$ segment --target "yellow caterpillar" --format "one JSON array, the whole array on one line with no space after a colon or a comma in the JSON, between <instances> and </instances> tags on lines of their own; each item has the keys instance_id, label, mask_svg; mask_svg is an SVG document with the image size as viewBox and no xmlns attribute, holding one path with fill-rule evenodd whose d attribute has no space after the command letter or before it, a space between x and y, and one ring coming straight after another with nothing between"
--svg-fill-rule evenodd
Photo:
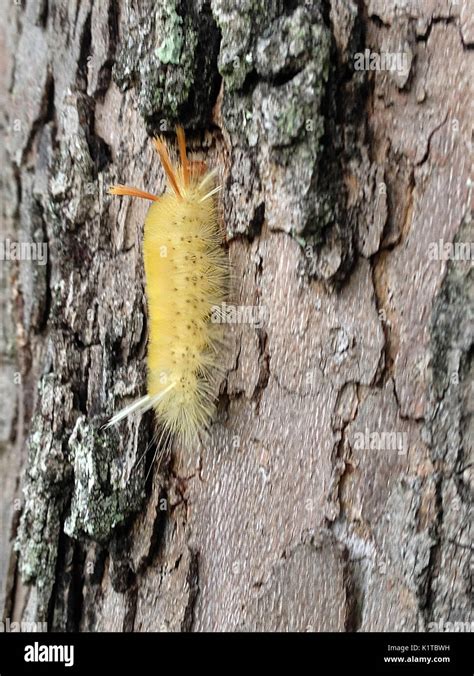
<instances>
[{"instance_id":1,"label":"yellow caterpillar","mask_svg":"<svg viewBox=\"0 0 474 676\"><path fill-rule=\"evenodd\" d=\"M180 160L175 167L165 141L158 138L153 141L168 180L168 191L161 197L127 186L118 185L108 188L112 195L126 195L152 200L145 222L143 248L149 323L148 368L148 394L117 413L107 425L113 425L133 412L141 413L153 408L165 431L178 437L183 444L190 445L199 429L206 427L213 415L216 379L221 370L219 366L218 349L222 341L221 326L210 321L213 308L222 304L227 296L229 273L228 257L223 248L217 220L215 195L221 186L214 187L214 172L207 172L202 163L188 161L184 130L178 126L177 131Z\"/></svg>"}]
</instances>

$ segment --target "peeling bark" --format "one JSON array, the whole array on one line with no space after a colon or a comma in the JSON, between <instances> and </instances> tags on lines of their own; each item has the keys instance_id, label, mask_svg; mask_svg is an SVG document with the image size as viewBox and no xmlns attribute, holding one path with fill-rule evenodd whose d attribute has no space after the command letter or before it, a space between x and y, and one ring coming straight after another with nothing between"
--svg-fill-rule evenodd
<instances>
[{"instance_id":1,"label":"peeling bark","mask_svg":"<svg viewBox=\"0 0 474 676\"><path fill-rule=\"evenodd\" d=\"M5 617L47 621L50 629L96 631L298 630L303 631L431 630L441 621L470 621L472 458L472 273L470 261L431 258L429 245L472 242L472 121L469 116L474 30L467 2L403 0L314 0L310 2L203 0L52 2L27 2L2 5L2 166L2 238L48 246L47 264L32 260L1 261L2 353L0 440L0 601ZM153 463L153 417L128 421L112 431L101 428L113 411L145 390L147 328L140 243L146 204L109 198L106 186L119 181L160 191L165 185L148 137L154 133L172 134L178 121L186 127L194 155L219 169L223 185L220 208L235 277L234 303L257 308L259 322L228 325L229 342L216 419L195 450L175 446L164 464ZM366 50L404 53L407 71L356 71L353 56Z\"/></svg>"}]
</instances>

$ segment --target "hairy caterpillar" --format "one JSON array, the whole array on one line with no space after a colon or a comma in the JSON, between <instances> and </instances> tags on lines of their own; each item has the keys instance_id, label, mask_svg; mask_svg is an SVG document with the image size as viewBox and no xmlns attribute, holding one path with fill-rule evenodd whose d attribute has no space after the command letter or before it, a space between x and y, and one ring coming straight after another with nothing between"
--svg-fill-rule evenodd
<instances>
[{"instance_id":1,"label":"hairy caterpillar","mask_svg":"<svg viewBox=\"0 0 474 676\"><path fill-rule=\"evenodd\" d=\"M107 425L112 425L134 412L142 413L152 408L167 434L177 436L182 443L189 445L199 430L206 427L213 415L216 378L221 371L218 358L218 349L222 342L222 327L210 320L213 307L220 306L227 296L229 273L228 257L223 248L217 220L215 196L221 186L214 187L215 172L207 172L203 163L188 161L184 130L178 126L177 131L180 161L173 164L166 142L159 137L153 140L168 181L168 191L160 197L132 187L117 185L109 187L110 194L143 198L152 201L145 222L143 247L149 326L147 394L114 415Z\"/></svg>"}]
</instances>

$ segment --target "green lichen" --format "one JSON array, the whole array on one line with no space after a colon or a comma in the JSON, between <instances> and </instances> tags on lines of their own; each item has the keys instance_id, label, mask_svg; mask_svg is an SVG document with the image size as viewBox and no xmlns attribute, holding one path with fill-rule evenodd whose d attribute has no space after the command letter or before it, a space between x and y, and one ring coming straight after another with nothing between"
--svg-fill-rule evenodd
<instances>
[{"instance_id":1,"label":"green lichen","mask_svg":"<svg viewBox=\"0 0 474 676\"><path fill-rule=\"evenodd\" d=\"M78 538L86 536L100 542L108 541L116 527L123 524L131 514L138 510L144 497L143 484L143 463L135 468L133 461L130 465L126 456L116 457L116 444L111 433L104 433L93 428L84 417L79 417L69 440L74 473L74 486L69 513L65 522L64 530L69 536Z\"/></svg>"},{"instance_id":2,"label":"green lichen","mask_svg":"<svg viewBox=\"0 0 474 676\"><path fill-rule=\"evenodd\" d=\"M323 138L326 128L326 120L323 105L328 92L332 39L317 2L310 6L298 7L292 14L286 14L276 2L271 12L260 3L246 2L236 7L223 0L213 4L214 13L223 35L218 67L225 80L224 97L222 109L226 127L238 146L254 148L270 147L269 162L277 167L272 173L274 190L282 196L282 203L288 205L287 231L302 239L309 235L318 235L335 219L334 200L329 192L323 194L318 177L323 150ZM268 173L268 165L263 167L263 172Z\"/></svg>"},{"instance_id":3,"label":"green lichen","mask_svg":"<svg viewBox=\"0 0 474 676\"><path fill-rule=\"evenodd\" d=\"M164 33L161 43L155 52L159 60L164 64L168 64L179 65L185 41L182 27L183 23L182 17L177 14L175 4L167 2L163 6L162 11L168 17L161 23Z\"/></svg>"},{"instance_id":4,"label":"green lichen","mask_svg":"<svg viewBox=\"0 0 474 676\"><path fill-rule=\"evenodd\" d=\"M53 374L47 374L40 382L39 390L40 410L33 418L27 447L29 460L28 470L25 478L23 512L14 548L19 554L19 570L24 581L29 582L36 580L40 612L46 612L46 607L54 582L57 557L58 537L61 525L61 518L69 497L72 473L64 453L60 430L55 427L55 410L60 407L68 411L72 405L72 395L69 387L58 382Z\"/></svg>"},{"instance_id":5,"label":"green lichen","mask_svg":"<svg viewBox=\"0 0 474 676\"><path fill-rule=\"evenodd\" d=\"M255 40L270 24L280 10L279 3L275 2L268 3L261 0L243 0L238 3L227 0L216 0L213 4L213 14L222 33L222 40L218 63L219 71L223 77L227 93L233 92L242 88L248 75L255 69Z\"/></svg>"},{"instance_id":6,"label":"green lichen","mask_svg":"<svg viewBox=\"0 0 474 676\"><path fill-rule=\"evenodd\" d=\"M165 0L157 10L151 3L147 9L146 3L138 9L135 20L127 25L127 33L118 54L113 73L116 83L123 89L134 86L137 90L139 109L151 131L172 129L177 121L188 126L193 126L207 122L218 91L218 75L216 66L219 43L219 34L212 17L209 3L204 2L193 5L184 14L182 4L176 0Z\"/></svg>"},{"instance_id":7,"label":"green lichen","mask_svg":"<svg viewBox=\"0 0 474 676\"><path fill-rule=\"evenodd\" d=\"M29 463L25 482L23 511L15 546L19 556L19 570L24 582L36 582L40 614L46 611L54 584L60 534L62 530L71 537L82 539L86 537L103 543L112 537L117 526L124 524L131 514L140 509L144 495L144 466L135 464L135 443L145 444L145 438L123 439L119 446L113 432L102 432L94 418L79 417L70 436L64 430L62 414L67 420L73 410L74 398L69 385L63 385L54 374L46 374L39 384L39 409L32 421L28 444ZM123 452L117 453L119 447L124 448Z\"/></svg>"}]
</instances>

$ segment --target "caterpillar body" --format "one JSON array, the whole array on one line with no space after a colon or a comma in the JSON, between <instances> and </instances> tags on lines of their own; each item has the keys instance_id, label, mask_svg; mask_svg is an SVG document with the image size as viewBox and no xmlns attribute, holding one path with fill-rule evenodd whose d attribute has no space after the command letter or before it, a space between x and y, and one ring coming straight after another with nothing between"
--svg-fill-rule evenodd
<instances>
[{"instance_id":1,"label":"caterpillar body","mask_svg":"<svg viewBox=\"0 0 474 676\"><path fill-rule=\"evenodd\" d=\"M167 178L168 190L160 197L129 186L118 185L108 188L112 195L126 195L152 200L145 222L143 248L149 328L147 394L114 415L107 425L113 425L133 412L142 413L153 408L163 429L186 445L192 443L198 431L207 426L213 416L216 380L221 372L219 361L219 349L222 344L222 326L211 322L211 314L215 306L221 306L228 294L229 272L228 257L223 247L217 217L215 195L221 186L214 186L215 172L207 172L200 162L190 162L187 157L184 130L178 126L177 131L180 161L173 164L167 144L160 137L153 140Z\"/></svg>"}]
</instances>

